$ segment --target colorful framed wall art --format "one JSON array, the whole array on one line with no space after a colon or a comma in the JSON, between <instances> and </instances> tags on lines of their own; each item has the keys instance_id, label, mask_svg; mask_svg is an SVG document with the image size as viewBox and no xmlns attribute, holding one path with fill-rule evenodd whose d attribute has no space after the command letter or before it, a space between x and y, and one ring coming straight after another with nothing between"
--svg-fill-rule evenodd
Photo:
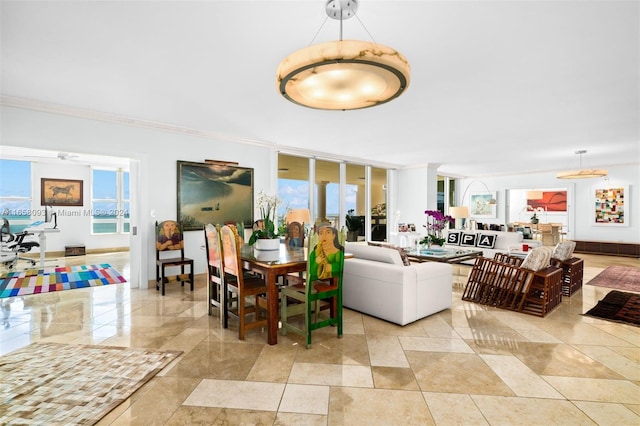
<instances>
[{"instance_id":1,"label":"colorful framed wall art","mask_svg":"<svg viewBox=\"0 0 640 426\"><path fill-rule=\"evenodd\" d=\"M595 226L629 226L629 202L628 198L629 190L628 186L617 186L619 187L601 188L594 189L594 220L592 224Z\"/></svg>"}]
</instances>

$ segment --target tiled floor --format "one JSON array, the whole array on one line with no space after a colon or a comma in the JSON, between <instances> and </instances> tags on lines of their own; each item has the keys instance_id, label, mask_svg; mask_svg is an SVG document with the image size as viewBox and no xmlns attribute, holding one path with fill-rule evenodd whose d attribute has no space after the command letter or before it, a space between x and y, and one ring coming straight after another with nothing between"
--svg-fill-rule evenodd
<instances>
[{"instance_id":1,"label":"tiled floor","mask_svg":"<svg viewBox=\"0 0 640 426\"><path fill-rule=\"evenodd\" d=\"M168 286L165 298L153 290L128 289L127 284L0 300L4 327L0 332L0 356L35 341L47 341L182 350L184 354L101 421L101 425L268 424L291 424L326 425L347 424L495 425L570 424L640 425L640 328L581 316L610 290L586 285L544 319L460 301L463 284L455 284L453 308L403 327L347 310L345 314L345 337L337 340L334 328L315 331L313 348L307 351L300 335L279 336L279 345L268 346L264 330L250 331L245 342L238 341L235 321L227 331L221 328L218 315L208 316L204 278L200 276L194 292L175 284ZM611 264L640 267L639 259L581 255L585 260L585 282ZM110 263L127 277L129 272L128 255L114 254L65 258L66 264Z\"/></svg>"}]
</instances>

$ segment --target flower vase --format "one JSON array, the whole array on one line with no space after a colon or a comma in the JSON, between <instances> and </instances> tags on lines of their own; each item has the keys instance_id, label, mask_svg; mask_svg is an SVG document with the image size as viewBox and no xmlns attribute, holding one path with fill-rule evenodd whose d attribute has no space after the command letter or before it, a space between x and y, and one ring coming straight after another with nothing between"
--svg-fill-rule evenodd
<instances>
[{"instance_id":1,"label":"flower vase","mask_svg":"<svg viewBox=\"0 0 640 426\"><path fill-rule=\"evenodd\" d=\"M256 240L255 244L255 248L258 250L279 250L280 246L280 240L281 239L278 238L274 239L260 239Z\"/></svg>"}]
</instances>

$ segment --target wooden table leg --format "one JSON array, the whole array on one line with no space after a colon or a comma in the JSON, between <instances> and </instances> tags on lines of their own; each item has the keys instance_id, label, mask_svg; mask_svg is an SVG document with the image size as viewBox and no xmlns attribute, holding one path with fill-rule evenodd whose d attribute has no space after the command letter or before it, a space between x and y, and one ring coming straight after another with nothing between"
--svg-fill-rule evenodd
<instances>
[{"instance_id":1,"label":"wooden table leg","mask_svg":"<svg viewBox=\"0 0 640 426\"><path fill-rule=\"evenodd\" d=\"M279 308L279 304L278 289L276 284L277 278L277 273L269 271L266 276L267 284L268 322L268 344L273 345L277 344L278 336Z\"/></svg>"}]
</instances>

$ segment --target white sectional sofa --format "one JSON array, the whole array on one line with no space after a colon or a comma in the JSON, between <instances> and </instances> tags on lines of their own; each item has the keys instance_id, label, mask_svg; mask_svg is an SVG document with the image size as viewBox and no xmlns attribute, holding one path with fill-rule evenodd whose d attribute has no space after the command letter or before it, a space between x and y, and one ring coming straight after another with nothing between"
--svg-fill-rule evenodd
<instances>
[{"instance_id":1,"label":"white sectional sofa","mask_svg":"<svg viewBox=\"0 0 640 426\"><path fill-rule=\"evenodd\" d=\"M452 266L446 263L433 262L417 263L405 266L398 250L391 248L370 246L358 243L346 243L345 252L354 256L345 260L343 282L343 306L402 326L450 307L452 302Z\"/></svg>"},{"instance_id":2,"label":"white sectional sofa","mask_svg":"<svg viewBox=\"0 0 640 426\"><path fill-rule=\"evenodd\" d=\"M536 247L541 245L541 242L537 240L524 239L523 234L519 232L493 231L487 230L464 231L458 230L448 230L446 237L446 242L445 247L452 248L477 248L483 250L483 257L489 258L493 258L495 253L507 253L510 249L521 248L524 243L530 247ZM470 235L475 237L472 243L470 241Z\"/></svg>"}]
</instances>

